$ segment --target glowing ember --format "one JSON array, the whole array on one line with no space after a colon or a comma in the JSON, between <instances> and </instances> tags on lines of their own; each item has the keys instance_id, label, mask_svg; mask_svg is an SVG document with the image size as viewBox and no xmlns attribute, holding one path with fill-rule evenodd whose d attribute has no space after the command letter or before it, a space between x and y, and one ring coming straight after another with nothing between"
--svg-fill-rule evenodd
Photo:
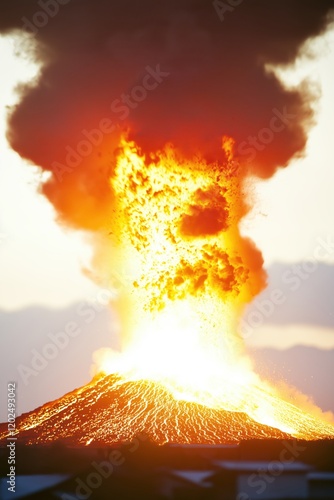
<instances>
[{"instance_id":1,"label":"glowing ember","mask_svg":"<svg viewBox=\"0 0 334 500\"><path fill-rule=\"evenodd\" d=\"M177 399L161 384L145 380L135 381L128 381L118 376L111 375L100 379L95 379L89 384L64 396L58 400L19 418L16 422L20 440L28 444L46 444L60 439L71 445L109 444L127 441L139 434L144 434L155 443L162 444L167 442L182 443L238 443L241 439L262 438L270 438L283 439L289 437L279 430L257 423L244 413L227 411ZM0 441L6 436L0 424Z\"/></svg>"},{"instance_id":2,"label":"glowing ember","mask_svg":"<svg viewBox=\"0 0 334 500\"><path fill-rule=\"evenodd\" d=\"M170 147L147 158L142 155L134 143L123 138L117 153L116 167L110 179L110 203L114 216L109 222L115 245L109 256L109 269L116 269L123 285L119 300L123 345L122 354L103 349L94 354L98 375L91 383L18 419L16 428L20 439L27 443L48 443L61 438L70 444L111 443L129 440L138 433L144 433L156 443L235 443L243 439L295 437L305 439L327 438L334 435L334 426L321 416L313 416L292 404L275 389L256 375L245 352L237 327L244 307L265 285L261 254L250 241L242 237L239 230L239 221L247 213L243 183L245 176L233 158L233 140L224 136L223 145L227 160L226 165L208 164L203 160L185 161ZM8 430L0 425L0 440L4 439Z\"/></svg>"},{"instance_id":3,"label":"glowing ember","mask_svg":"<svg viewBox=\"0 0 334 500\"><path fill-rule=\"evenodd\" d=\"M233 412L245 412L255 421L272 426L296 436L308 439L316 436L334 434L332 425L314 419L282 399L275 390L257 376L245 354L241 340L237 334L238 322L244 306L264 285L261 256L255 247L240 235L238 225L246 210L242 189L243 177L230 175L233 158L233 140L224 136L223 146L229 163L223 167L208 164L200 160L191 163L182 161L171 147L148 158L142 157L134 143L122 140L115 171L110 181L116 200L113 232L118 238L118 268L128 281L123 294L127 297L123 324L127 327L122 356L106 350L96 354L97 368L105 374L118 373L126 380L148 380L157 382L168 389L175 399L195 402L208 407Z\"/></svg>"}]
</instances>

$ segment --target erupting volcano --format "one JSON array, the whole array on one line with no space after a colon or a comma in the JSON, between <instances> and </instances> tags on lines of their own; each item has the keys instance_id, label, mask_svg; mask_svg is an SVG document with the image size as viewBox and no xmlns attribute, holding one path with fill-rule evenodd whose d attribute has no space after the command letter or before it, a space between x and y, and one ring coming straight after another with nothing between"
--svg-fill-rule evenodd
<instances>
[{"instance_id":1,"label":"erupting volcano","mask_svg":"<svg viewBox=\"0 0 334 500\"><path fill-rule=\"evenodd\" d=\"M111 443L126 441L141 432L157 443L231 443L253 438L287 438L314 439L334 437L334 426L321 414L307 413L270 383L260 378L245 351L239 325L246 305L267 285L261 252L241 233L240 224L251 208L249 185L256 177L267 178L305 149L307 128L313 118L312 93L305 83L300 89L286 89L271 67L276 65L293 63L306 40L325 31L332 2L292 2L271 1L240 2L240 7L226 9L231 17L225 22L225 12L217 10L217 4L201 0L125 2L84 2L65 6L55 22L40 32L41 42L33 53L44 62L37 81L22 90L22 100L9 117L9 139L14 149L46 172L40 189L54 206L61 222L87 233L95 251L89 275L101 286L118 292L112 307L118 312L121 328L121 353L107 348L94 353L95 377L87 385L18 418L16 432L25 443L50 443L60 438L72 444ZM7 30L17 26L8 5L8 15L0 28ZM93 29L76 20L79 6L82 19L88 19ZM106 101L114 114L112 120L106 117ZM1 440L7 432L0 429Z\"/></svg>"},{"instance_id":2,"label":"erupting volcano","mask_svg":"<svg viewBox=\"0 0 334 500\"><path fill-rule=\"evenodd\" d=\"M160 383L147 380L129 381L117 375L110 375L96 378L89 384L18 419L17 426L20 441L27 444L49 444L58 440L69 445L109 445L127 442L134 437L142 436L158 444L171 443L183 443L230 444L249 439L282 439L291 437L291 434L257 422L242 410L228 411L218 405L214 406L192 402L180 397ZM298 427L300 431L296 435L305 439L317 439L329 437L333 427L306 415L295 407L271 396L264 390L253 388L249 407L271 407L288 425ZM244 391L244 398L251 396ZM1 431L0 438L5 435Z\"/></svg>"},{"instance_id":3,"label":"erupting volcano","mask_svg":"<svg viewBox=\"0 0 334 500\"><path fill-rule=\"evenodd\" d=\"M306 439L326 438L334 434L334 426L311 416L286 401L269 385L256 376L243 350L241 339L238 335L238 321L243 307L264 285L261 255L251 242L241 237L238 226L247 209L243 199L242 177L233 156L233 141L225 137L223 143L227 159L224 166L206 164L204 160L193 162L181 161L172 147L147 158L139 152L135 144L123 138L117 152L117 165L110 179L111 190L116 200L111 230L116 240L113 255L118 255L117 268L123 284L121 294L126 299L122 306L127 333L122 355L106 350L96 353L99 373L90 384L19 419L16 426L21 440L28 443L47 443L61 438L72 444L108 443L123 442L143 433L156 443L231 443L250 438L282 438L290 436Z\"/></svg>"}]
</instances>

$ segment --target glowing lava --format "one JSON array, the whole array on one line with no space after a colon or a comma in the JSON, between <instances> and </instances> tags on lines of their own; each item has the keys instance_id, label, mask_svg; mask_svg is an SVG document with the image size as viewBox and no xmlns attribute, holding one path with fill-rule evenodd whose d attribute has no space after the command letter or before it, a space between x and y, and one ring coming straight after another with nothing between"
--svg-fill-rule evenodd
<instances>
[{"instance_id":1,"label":"glowing lava","mask_svg":"<svg viewBox=\"0 0 334 500\"><path fill-rule=\"evenodd\" d=\"M135 144L123 139L117 154L116 167L110 180L110 197L114 218L110 223L115 246L108 256L109 278L113 277L112 269L116 270L117 281L122 283L119 299L123 346L122 354L106 349L95 353L98 375L88 384L17 419L15 432L24 444L49 443L60 439L72 445L109 444L131 440L135 435L143 433L156 443L236 443L244 439L264 438L286 439L291 436L308 440L334 437L334 426L321 416L314 416L292 404L275 389L256 375L245 353L242 340L238 334L238 323L244 307L265 285L261 254L250 241L242 237L239 231L239 222L247 212L243 182L245 175L233 158L233 141L226 137L222 140L227 162L225 166L209 165L202 160L190 162L181 159L171 147L148 158L141 155ZM0 441L5 440L8 433L7 424L0 426Z\"/></svg>"},{"instance_id":2,"label":"glowing lava","mask_svg":"<svg viewBox=\"0 0 334 500\"><path fill-rule=\"evenodd\" d=\"M294 436L309 439L333 435L334 427L321 419L315 419L284 400L269 384L262 381L254 372L245 354L238 330L238 322L244 307L265 285L261 254L250 241L242 237L239 230L239 221L247 213L243 183L245 175L233 159L233 140L224 136L223 145L227 160L226 166L210 165L200 159L190 162L180 159L172 147L145 158L135 144L123 139L117 157L117 165L110 182L116 201L112 231L117 237L117 268L124 286L121 295L126 298L123 308L123 324L126 331L122 355L107 350L97 353L95 357L100 371L107 374L118 373L125 380L132 381L147 380L156 382L168 389L175 399L194 402L213 409L245 413L257 422L275 427Z\"/></svg>"},{"instance_id":3,"label":"glowing lava","mask_svg":"<svg viewBox=\"0 0 334 500\"><path fill-rule=\"evenodd\" d=\"M170 443L206 443L210 444L229 443L237 443L243 439L266 438L283 439L290 436L276 429L256 422L244 413L227 411L195 403L176 399L162 384L146 380L128 381L116 374L92 380L89 384L35 410L18 418L16 425L20 441L29 444L47 444L60 440L69 445L108 444L119 443L127 441L135 436L144 435L154 442L159 444ZM5 439L7 424L0 424L0 443Z\"/></svg>"}]
</instances>

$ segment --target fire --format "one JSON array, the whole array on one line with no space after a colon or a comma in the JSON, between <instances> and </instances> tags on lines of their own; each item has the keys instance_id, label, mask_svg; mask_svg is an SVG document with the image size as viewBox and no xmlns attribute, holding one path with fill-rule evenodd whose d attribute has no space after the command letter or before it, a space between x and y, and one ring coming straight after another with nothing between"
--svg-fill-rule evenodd
<instances>
[{"instance_id":1,"label":"fire","mask_svg":"<svg viewBox=\"0 0 334 500\"><path fill-rule=\"evenodd\" d=\"M245 353L241 338L238 334L238 323L244 307L265 285L261 254L250 241L242 237L239 230L239 222L247 212L243 182L246 175L232 167L234 139L223 137L223 146L227 160L227 165L209 164L199 158L193 161L182 159L172 145L147 157L142 154L136 144L123 137L118 151L116 168L109 181L116 201L111 229L117 240L117 257L111 265L116 266L124 284L120 299L124 330L122 355L103 350L97 358L99 370L106 374L119 374L125 381L146 380L153 381L167 388L176 400L192 401L211 408L245 413L259 423L266 424L298 437L308 439L333 434L333 426L320 419L315 419L281 398L275 389L256 375Z\"/></svg>"},{"instance_id":2,"label":"fire","mask_svg":"<svg viewBox=\"0 0 334 500\"><path fill-rule=\"evenodd\" d=\"M222 148L225 153L227 160L230 161L233 159L233 154L234 146L235 142L233 138L227 136L223 136L222 141Z\"/></svg>"},{"instance_id":3,"label":"fire","mask_svg":"<svg viewBox=\"0 0 334 500\"><path fill-rule=\"evenodd\" d=\"M17 435L28 444L49 443L62 438L75 446L96 443L110 444L127 441L142 432L156 443L236 443L244 439L288 438L319 439L334 435L334 426L321 416L309 414L292 403L256 374L247 356L237 327L244 307L266 285L261 254L252 243L240 234L239 223L247 211L244 183L246 176L233 158L233 141L224 139L227 164L209 164L200 158L190 161L182 158L172 146L148 156L143 155L135 143L123 137L117 151L116 165L109 179L111 201L107 212L98 216L109 221L108 231L114 246L106 245L105 251L96 255L105 267L106 251L110 251L108 268L116 271L117 282L122 284L118 303L122 330L122 353L104 349L93 354L99 373L89 384L21 417L17 423ZM6 437L7 428L0 427L0 441Z\"/></svg>"}]
</instances>

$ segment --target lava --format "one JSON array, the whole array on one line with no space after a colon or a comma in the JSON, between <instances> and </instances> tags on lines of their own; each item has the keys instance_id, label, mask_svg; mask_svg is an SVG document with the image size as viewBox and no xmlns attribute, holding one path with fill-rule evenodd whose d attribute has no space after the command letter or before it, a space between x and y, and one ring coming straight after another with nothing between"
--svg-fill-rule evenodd
<instances>
[{"instance_id":1,"label":"lava","mask_svg":"<svg viewBox=\"0 0 334 500\"><path fill-rule=\"evenodd\" d=\"M250 439L282 439L291 438L290 434L271 426L258 423L246 413L241 411L228 411L222 408L209 406L179 398L162 384L146 380L129 381L117 375L96 377L87 385L18 418L16 424L16 434L20 442L27 444L50 444L56 441L60 441L69 445L109 445L130 441L134 436L143 435L157 444L172 443L184 443L231 444ZM280 402L280 410L285 412L290 426L302 425L304 431L298 434L305 439L317 439L331 436L332 427L318 421L292 405ZM264 403L278 405L278 401L271 398L264 390L254 391L252 405ZM7 424L0 424L0 443L5 440L7 433Z\"/></svg>"},{"instance_id":2,"label":"lava","mask_svg":"<svg viewBox=\"0 0 334 500\"><path fill-rule=\"evenodd\" d=\"M290 402L289 397L258 376L247 355L239 330L244 307L267 285L261 252L240 231L240 223L250 208L246 183L252 177L268 178L304 151L313 116L314 85L306 83L289 89L271 69L294 64L305 51L305 43L324 32L330 24L333 0L318 2L268 2L244 2L222 27L213 4L204 0L157 2L152 1L132 2L81 2L78 16L78 2L69 2L65 13L39 30L27 54L42 66L37 80L19 88L20 101L12 107L8 116L8 140L14 151L44 172L39 190L53 205L61 223L90 235L94 257L88 273L101 287L113 289L116 281L119 295L112 307L118 312L121 326L121 353L106 350L94 353L96 375L90 384L17 419L18 437L28 443L48 443L60 438L76 444L111 443L130 439L138 432L147 433L154 442L194 442L227 443L255 437L293 437L311 439L334 436L334 426L321 416L310 414ZM0 20L0 32L23 31L17 2L7 2ZM147 78L147 68L157 76L154 88L141 85ZM33 2L21 2L29 19L36 15ZM253 148L258 135L268 138L259 147ZM282 121L276 132L263 126ZM0 426L0 437L7 435Z\"/></svg>"},{"instance_id":3,"label":"lava","mask_svg":"<svg viewBox=\"0 0 334 500\"><path fill-rule=\"evenodd\" d=\"M239 225L248 208L244 182L248 172L241 169L233 154L234 140L225 136L222 145L226 158L225 164L209 164L199 156L192 161L184 159L172 145L149 156L143 154L135 143L123 136L116 153L116 165L109 180L112 219L106 214L113 247L102 264L108 268L108 279L112 278L115 268L122 284L117 302L122 328L122 352L118 353L107 349L94 353L97 373L91 383L18 418L16 425L18 438L28 444L53 442L60 439L71 444L87 445L91 443L109 444L127 441L142 432L159 445L167 442L186 443L233 443L252 438L281 438L317 439L333 437L334 426L323 418L311 415L290 402L269 383L260 379L248 358L238 329L244 308L265 285L262 257L252 242L241 235ZM3 425L0 429L0 440L5 438L6 430Z\"/></svg>"},{"instance_id":4,"label":"lava","mask_svg":"<svg viewBox=\"0 0 334 500\"><path fill-rule=\"evenodd\" d=\"M245 414L237 412L229 412L186 401L175 399L170 392L160 384L145 380L137 381L126 381L118 376L112 375L100 379L98 378L83 388L68 394L62 398L20 418L17 423L20 440L28 444L47 444L59 439L71 444L82 445L93 443L113 444L126 441L139 434L144 434L155 443L162 444L167 442L184 443L231 443L252 437L265 438L283 438L288 436L275 429L257 423Z\"/></svg>"},{"instance_id":5,"label":"lava","mask_svg":"<svg viewBox=\"0 0 334 500\"><path fill-rule=\"evenodd\" d=\"M269 425L296 437L310 439L333 434L333 425L306 415L288 402L267 382L260 380L247 357L238 331L239 321L244 307L265 285L261 254L252 243L240 234L239 223L248 210L243 184L248 172L242 172L233 156L233 139L224 136L222 145L226 155L226 165L208 164L202 159L191 162L182 160L172 146L149 157L142 155L136 144L123 138L118 152L116 168L110 182L116 201L112 232L117 236L118 270L126 279L121 294L127 298L122 323L127 329L121 354L104 351L96 354L98 370L106 374L120 374L125 380L134 381L148 380L163 386L178 400L188 401L221 411L242 412L261 424Z\"/></svg>"}]
</instances>

